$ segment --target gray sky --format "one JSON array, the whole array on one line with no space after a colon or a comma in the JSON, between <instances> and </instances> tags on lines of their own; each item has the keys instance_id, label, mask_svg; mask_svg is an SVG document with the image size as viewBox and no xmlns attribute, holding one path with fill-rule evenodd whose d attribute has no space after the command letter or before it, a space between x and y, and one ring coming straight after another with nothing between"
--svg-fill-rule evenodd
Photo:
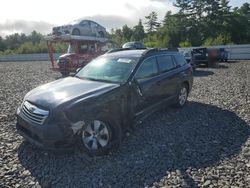
<instances>
[{"instance_id":1,"label":"gray sky","mask_svg":"<svg viewBox=\"0 0 250 188\"><path fill-rule=\"evenodd\" d=\"M99 23L108 29L115 28L119 28L124 25L132 26L138 23L139 18L144 19L144 17L153 11L157 11L159 20L162 20L166 12L169 10L176 13L177 9L173 5L174 0L122 0L124 1L116 0L90 0L86 1L82 0L45 0L41 1L27 0L9 0L1 2L0 21L0 35L5 36L5 35L17 32L22 32L28 34L34 30L46 34L50 32L53 26L65 24L75 19L82 18L91 19ZM250 0L231 0L229 5L236 6L240 6L245 2L249 2Z\"/></svg>"}]
</instances>

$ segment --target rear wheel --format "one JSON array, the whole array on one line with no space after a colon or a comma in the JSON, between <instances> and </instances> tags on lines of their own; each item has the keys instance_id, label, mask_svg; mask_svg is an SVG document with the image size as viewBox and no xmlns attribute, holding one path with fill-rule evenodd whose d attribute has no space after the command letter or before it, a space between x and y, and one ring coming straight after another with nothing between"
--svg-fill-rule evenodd
<instances>
[{"instance_id":1,"label":"rear wheel","mask_svg":"<svg viewBox=\"0 0 250 188\"><path fill-rule=\"evenodd\" d=\"M80 33L80 30L76 28L74 30L73 28L72 35L78 35L79 37Z\"/></svg>"},{"instance_id":2,"label":"rear wheel","mask_svg":"<svg viewBox=\"0 0 250 188\"><path fill-rule=\"evenodd\" d=\"M81 150L85 152L91 156L95 156L95 155L99 156L107 154L109 151L120 143L122 137L120 127L117 125L112 121L105 118L95 118L94 120L90 121L82 128L79 139L79 146Z\"/></svg>"},{"instance_id":3,"label":"rear wheel","mask_svg":"<svg viewBox=\"0 0 250 188\"><path fill-rule=\"evenodd\" d=\"M186 104L188 96L188 88L187 84L183 83L180 88L176 99L176 103L175 106L180 108L184 106Z\"/></svg>"}]
</instances>

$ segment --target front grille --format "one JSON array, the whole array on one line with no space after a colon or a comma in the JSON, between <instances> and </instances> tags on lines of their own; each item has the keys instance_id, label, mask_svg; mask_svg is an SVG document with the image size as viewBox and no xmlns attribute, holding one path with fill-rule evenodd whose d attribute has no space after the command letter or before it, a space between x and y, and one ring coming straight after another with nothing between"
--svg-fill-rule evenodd
<instances>
[{"instance_id":1,"label":"front grille","mask_svg":"<svg viewBox=\"0 0 250 188\"><path fill-rule=\"evenodd\" d=\"M23 115L24 115L26 119L34 123L42 125L48 116L49 115L49 111L41 109L36 106L32 104L27 101L25 101L22 106L21 110Z\"/></svg>"}]
</instances>

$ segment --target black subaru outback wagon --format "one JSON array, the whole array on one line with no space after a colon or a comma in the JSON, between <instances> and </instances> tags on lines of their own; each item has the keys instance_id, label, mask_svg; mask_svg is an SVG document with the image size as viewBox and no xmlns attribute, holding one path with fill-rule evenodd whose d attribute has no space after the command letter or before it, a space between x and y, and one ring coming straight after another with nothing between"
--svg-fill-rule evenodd
<instances>
[{"instance_id":1,"label":"black subaru outback wagon","mask_svg":"<svg viewBox=\"0 0 250 188\"><path fill-rule=\"evenodd\" d=\"M188 94L191 90L193 81L193 75L192 68L180 53L157 49L139 49L135 50L122 49L109 52L95 59L80 70L72 77L63 78L38 87L27 93L21 105L17 111L17 129L20 134L30 142L38 146L49 149L61 149L78 143L81 149L91 155L101 155L105 153L120 142L126 129L134 123L140 120L166 104L173 104L179 107L184 106L187 100Z\"/></svg>"}]
</instances>

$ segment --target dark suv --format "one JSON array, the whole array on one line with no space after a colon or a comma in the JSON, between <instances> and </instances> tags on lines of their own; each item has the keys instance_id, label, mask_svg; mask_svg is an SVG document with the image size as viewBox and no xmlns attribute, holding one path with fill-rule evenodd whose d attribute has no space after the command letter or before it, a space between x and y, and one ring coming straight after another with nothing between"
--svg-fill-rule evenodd
<instances>
[{"instance_id":1,"label":"dark suv","mask_svg":"<svg viewBox=\"0 0 250 188\"><path fill-rule=\"evenodd\" d=\"M144 50L140 49L134 50L121 49L111 51L93 60L88 64L76 73L74 77L63 78L41 86L34 89L27 93L21 105L17 111L17 129L22 136L35 145L50 149L57 149L66 147L70 147L77 142L82 150L91 155L101 155L105 153L120 142L123 137L123 133L134 123L140 121L145 117L166 104L173 104L176 106L181 107L185 105L188 95L191 90L193 81L193 72L191 67L180 53L157 49Z\"/></svg>"}]
</instances>

